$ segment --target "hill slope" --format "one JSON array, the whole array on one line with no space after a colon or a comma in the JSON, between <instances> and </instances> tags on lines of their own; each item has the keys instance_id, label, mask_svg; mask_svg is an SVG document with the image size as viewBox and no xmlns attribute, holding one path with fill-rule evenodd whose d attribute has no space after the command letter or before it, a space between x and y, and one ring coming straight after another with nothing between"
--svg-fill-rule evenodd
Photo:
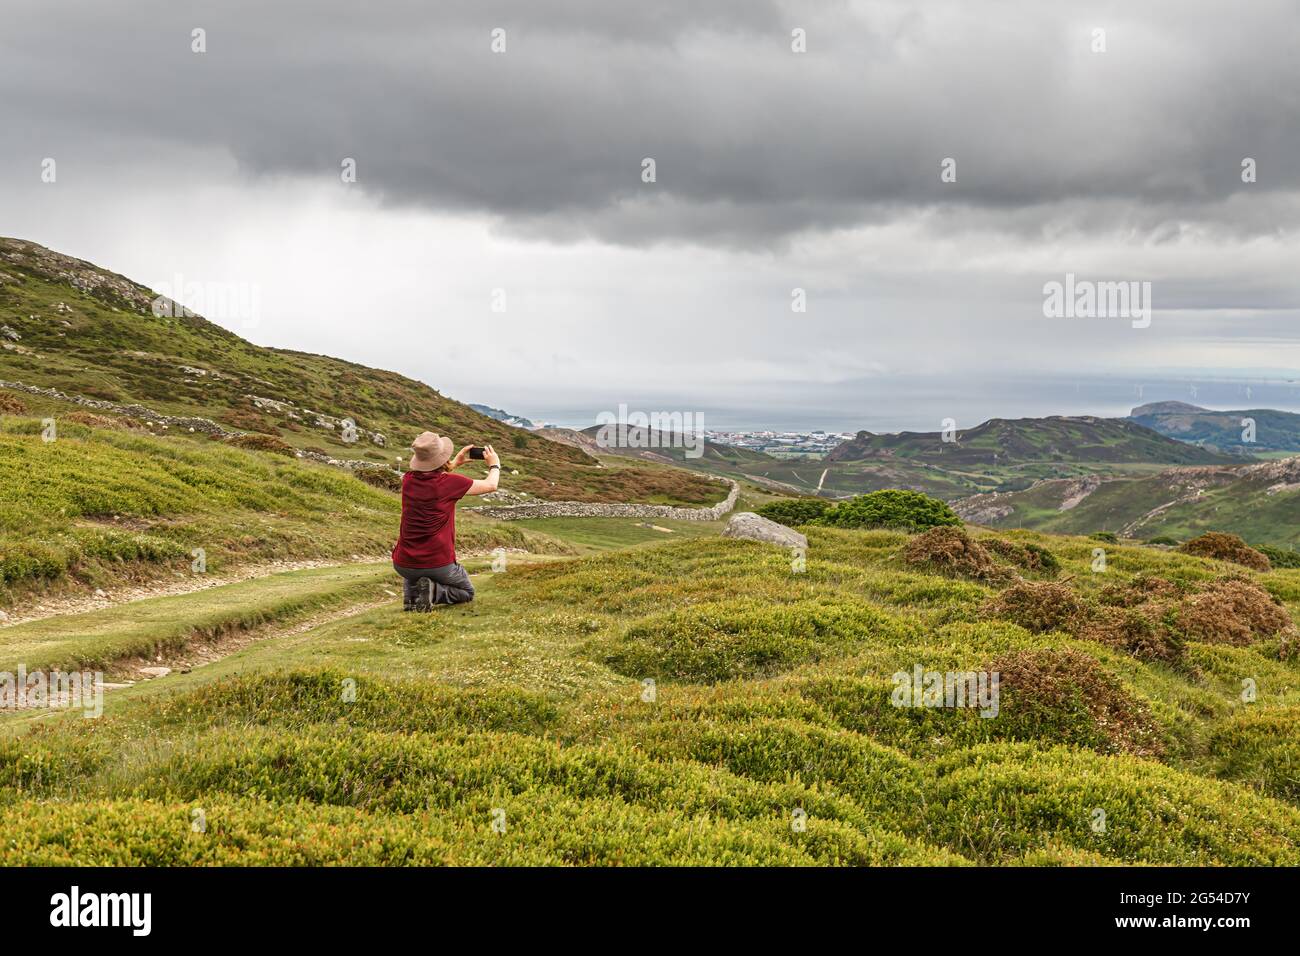
<instances>
[{"instance_id":1,"label":"hill slope","mask_svg":"<svg viewBox=\"0 0 1300 956\"><path fill-rule=\"evenodd\" d=\"M971 429L956 432L955 441L943 441L940 432L878 435L863 431L852 440L837 447L826 457L829 462L875 460L920 462L958 470L967 470L1035 463L1208 464L1226 460L1221 456L1206 450L1187 447L1137 424L1119 419L1050 416L1045 418L993 419Z\"/></svg>"},{"instance_id":2,"label":"hill slope","mask_svg":"<svg viewBox=\"0 0 1300 956\"><path fill-rule=\"evenodd\" d=\"M173 307L174 314L155 315L156 293L123 277L23 240L0 240L0 382L59 390L71 397L145 406L164 415L206 417L227 429L272 434L297 449L316 449L333 457L391 463L404 457L411 438L427 427L463 443L495 444L511 477L510 488L545 498L602 501L641 500L632 464L603 468L582 451L501 423L404 376L329 357L258 346L200 317ZM685 472L674 472L672 480L658 482L647 499L685 504L713 503L719 496L716 485ZM356 424L356 441L346 441L345 418Z\"/></svg>"},{"instance_id":3,"label":"hill slope","mask_svg":"<svg viewBox=\"0 0 1300 956\"><path fill-rule=\"evenodd\" d=\"M1270 409L1252 409L1215 411L1180 402L1171 401L1148 404L1134 408L1130 414L1130 419L1167 437L1225 452L1241 454L1263 451L1285 451L1300 452L1300 414ZM1245 419L1253 420L1255 427L1253 441L1245 442Z\"/></svg>"},{"instance_id":4,"label":"hill slope","mask_svg":"<svg viewBox=\"0 0 1300 956\"><path fill-rule=\"evenodd\" d=\"M1168 536L1183 540L1209 530L1234 532L1254 544L1287 547L1300 545L1300 457L1249 465L1178 468L1147 476L1045 480L1023 491L974 496L955 503L954 508L968 520L997 527L1022 527L1063 533L1108 532L1140 538Z\"/></svg>"}]
</instances>

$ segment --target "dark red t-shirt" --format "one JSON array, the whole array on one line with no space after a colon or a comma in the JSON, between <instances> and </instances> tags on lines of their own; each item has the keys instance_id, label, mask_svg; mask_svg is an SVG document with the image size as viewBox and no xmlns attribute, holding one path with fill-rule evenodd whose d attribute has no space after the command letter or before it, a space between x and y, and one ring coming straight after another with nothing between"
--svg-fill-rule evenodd
<instances>
[{"instance_id":1,"label":"dark red t-shirt","mask_svg":"<svg viewBox=\"0 0 1300 956\"><path fill-rule=\"evenodd\" d=\"M398 542L392 552L393 562L402 567L416 569L436 568L455 563L455 503L465 495L474 482L468 477L448 472L436 471L407 471L402 480L402 512Z\"/></svg>"}]
</instances>

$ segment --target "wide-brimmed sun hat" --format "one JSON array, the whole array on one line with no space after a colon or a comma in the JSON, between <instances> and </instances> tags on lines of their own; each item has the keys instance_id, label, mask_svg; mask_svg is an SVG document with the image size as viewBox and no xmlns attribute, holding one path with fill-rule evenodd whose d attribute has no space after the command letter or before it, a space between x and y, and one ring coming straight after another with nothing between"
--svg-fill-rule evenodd
<instances>
[{"instance_id":1,"label":"wide-brimmed sun hat","mask_svg":"<svg viewBox=\"0 0 1300 956\"><path fill-rule=\"evenodd\" d=\"M430 431L424 431L413 441L411 447L414 453L409 462L409 471L430 471L438 469L450 459L453 453L453 444L450 439Z\"/></svg>"}]
</instances>

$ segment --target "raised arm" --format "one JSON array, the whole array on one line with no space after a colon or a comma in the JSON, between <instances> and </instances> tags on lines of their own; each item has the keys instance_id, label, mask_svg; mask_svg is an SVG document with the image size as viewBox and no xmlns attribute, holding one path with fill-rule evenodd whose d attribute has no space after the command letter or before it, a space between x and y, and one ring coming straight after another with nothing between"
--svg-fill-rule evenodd
<instances>
[{"instance_id":1,"label":"raised arm","mask_svg":"<svg viewBox=\"0 0 1300 956\"><path fill-rule=\"evenodd\" d=\"M498 487L500 471L500 465L499 458L491 445L485 445L484 450L484 459L489 468L486 479L474 480L466 495L483 495L496 491Z\"/></svg>"}]
</instances>

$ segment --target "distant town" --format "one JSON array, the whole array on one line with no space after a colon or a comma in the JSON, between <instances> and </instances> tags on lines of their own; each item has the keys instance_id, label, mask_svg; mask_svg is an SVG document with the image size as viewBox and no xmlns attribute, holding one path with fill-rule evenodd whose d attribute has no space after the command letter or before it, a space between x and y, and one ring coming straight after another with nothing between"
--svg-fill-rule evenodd
<instances>
[{"instance_id":1,"label":"distant town","mask_svg":"<svg viewBox=\"0 0 1300 956\"><path fill-rule=\"evenodd\" d=\"M855 437L853 433L837 433L820 430L805 431L743 430L705 430L705 438L711 442L779 456L796 457L821 457L840 444ZM470 408L511 426L533 430L569 427L557 424L533 420L486 405L470 403Z\"/></svg>"},{"instance_id":2,"label":"distant town","mask_svg":"<svg viewBox=\"0 0 1300 956\"><path fill-rule=\"evenodd\" d=\"M778 456L823 456L840 444L853 438L853 433L833 433L817 430L811 432L762 430L758 431L706 431L706 438L713 442Z\"/></svg>"}]
</instances>

